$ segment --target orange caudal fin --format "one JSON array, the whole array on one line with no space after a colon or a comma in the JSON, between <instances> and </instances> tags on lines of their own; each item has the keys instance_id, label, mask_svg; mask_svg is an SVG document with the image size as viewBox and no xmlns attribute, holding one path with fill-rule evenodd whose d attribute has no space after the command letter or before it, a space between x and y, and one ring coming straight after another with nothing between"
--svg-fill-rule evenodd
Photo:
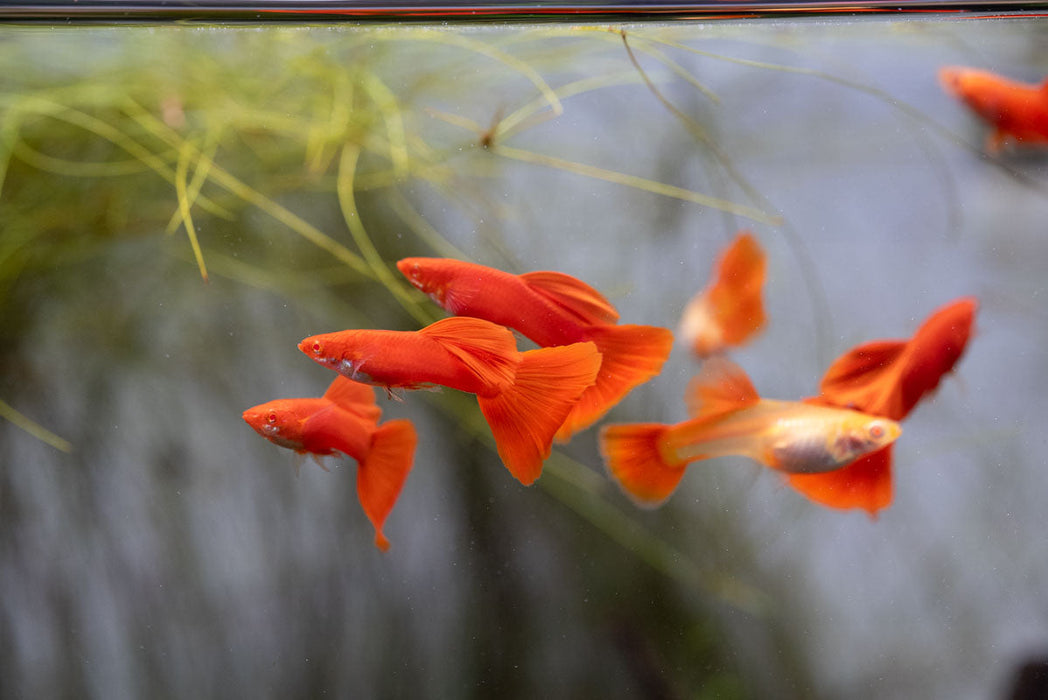
<instances>
[{"instance_id":1,"label":"orange caudal fin","mask_svg":"<svg viewBox=\"0 0 1048 700\"><path fill-rule=\"evenodd\" d=\"M600 355L592 341L535 350L523 354L512 385L494 397L477 396L480 408L492 430L499 455L507 468L523 485L530 485L540 476L543 462L550 452L553 437L584 390L594 383L601 363Z\"/></svg>"},{"instance_id":2,"label":"orange caudal fin","mask_svg":"<svg viewBox=\"0 0 1048 700\"><path fill-rule=\"evenodd\" d=\"M767 267L764 251L753 234L742 232L727 250L720 264L718 285L714 292L714 306L721 317L724 330L724 342L729 345L741 345L764 326L764 303L761 298Z\"/></svg>"},{"instance_id":3,"label":"orange caudal fin","mask_svg":"<svg viewBox=\"0 0 1048 700\"><path fill-rule=\"evenodd\" d=\"M659 443L668 426L661 424L650 423L646 424L616 424L605 427L601 432L599 441L601 453L609 473L627 495L642 507L656 507L666 500L677 487L685 471L684 464L674 465L667 462L660 451Z\"/></svg>"},{"instance_id":4,"label":"orange caudal fin","mask_svg":"<svg viewBox=\"0 0 1048 700\"><path fill-rule=\"evenodd\" d=\"M689 302L682 315L680 327L682 336L695 355L703 358L719 353L729 346L741 346L762 329L766 321L762 295L766 272L766 256L753 234L747 231L741 231L719 260L715 279Z\"/></svg>"},{"instance_id":5,"label":"orange caudal fin","mask_svg":"<svg viewBox=\"0 0 1048 700\"><path fill-rule=\"evenodd\" d=\"M358 464L357 487L358 497L364 512L375 528L375 545L385 552L389 547L389 542L383 533L383 526L401 491L412 465L417 439L415 430L410 420L398 419L383 424L374 432L367 457Z\"/></svg>"},{"instance_id":6,"label":"orange caudal fin","mask_svg":"<svg viewBox=\"0 0 1048 700\"><path fill-rule=\"evenodd\" d=\"M469 317L449 317L436 322L418 331L418 333L436 340L441 346L464 364L487 384L498 387L506 387L512 382L520 357L512 331L502 326L480 319Z\"/></svg>"},{"instance_id":7,"label":"orange caudal fin","mask_svg":"<svg viewBox=\"0 0 1048 700\"><path fill-rule=\"evenodd\" d=\"M617 322L619 314L612 304L596 290L578 279L563 273L547 271L538 271L520 275L520 279L527 283L532 290L561 309L572 315L578 323L585 325L594 325L613 324Z\"/></svg>"},{"instance_id":8,"label":"orange caudal fin","mask_svg":"<svg viewBox=\"0 0 1048 700\"><path fill-rule=\"evenodd\" d=\"M707 418L741 409L755 404L760 401L760 397L745 373L739 366L724 358L716 357L706 361L699 372L690 383L685 397L689 413L694 418Z\"/></svg>"},{"instance_id":9,"label":"orange caudal fin","mask_svg":"<svg viewBox=\"0 0 1048 700\"><path fill-rule=\"evenodd\" d=\"M354 381L338 374L323 396L342 408L360 418L368 425L376 426L381 415L381 410L376 404L374 387Z\"/></svg>"},{"instance_id":10,"label":"orange caudal fin","mask_svg":"<svg viewBox=\"0 0 1048 700\"><path fill-rule=\"evenodd\" d=\"M753 234L743 230L736 238L724 254L720 262L717 282L710 292L714 309L723 329L724 342L729 345L740 345L762 328L765 322L765 314L761 296L766 274L766 256Z\"/></svg>"},{"instance_id":11,"label":"orange caudal fin","mask_svg":"<svg viewBox=\"0 0 1048 700\"><path fill-rule=\"evenodd\" d=\"M601 354L602 359L596 383L585 391L555 436L558 441L566 441L575 433L591 425L622 399L635 387L649 380L660 372L672 349L673 337L671 331L659 327L635 325L607 325L590 327L589 336Z\"/></svg>"},{"instance_id":12,"label":"orange caudal fin","mask_svg":"<svg viewBox=\"0 0 1048 700\"><path fill-rule=\"evenodd\" d=\"M862 508L874 517L880 510L889 506L892 500L891 445L861 458L838 470L816 474L793 474L788 477L789 485L813 501L822 505L838 509Z\"/></svg>"}]
</instances>

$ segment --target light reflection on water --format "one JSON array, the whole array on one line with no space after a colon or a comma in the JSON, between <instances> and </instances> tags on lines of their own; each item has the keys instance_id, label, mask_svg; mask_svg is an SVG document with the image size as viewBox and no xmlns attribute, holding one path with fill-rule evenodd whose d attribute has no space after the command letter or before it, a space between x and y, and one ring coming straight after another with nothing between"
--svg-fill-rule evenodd
<instances>
[{"instance_id":1,"label":"light reflection on water","mask_svg":"<svg viewBox=\"0 0 1048 700\"><path fill-rule=\"evenodd\" d=\"M562 696L952 697L1003 692L1015 664L1048 648L1043 527L1046 315L1042 307L1048 177L1042 154L1006 154L999 165L978 155L984 129L934 83L940 64L973 64L1035 82L1048 65L1042 20L1004 21L750 22L636 27L633 48L663 95L700 125L764 201L753 202L641 82L616 34L522 27L419 35L353 28L3 29L0 62L38 68L4 73L2 110L42 82L125 91L151 111L183 85L211 93L183 96L200 144L216 139L216 162L352 250L326 151L316 144L389 129L383 120L305 136L287 126L321 124L351 87L315 72L336 65L379 75L403 109L412 156L433 166L398 186L426 222L475 260L516 270L557 269L579 276L610 295L626 321L674 327L685 302L704 283L718 251L739 226L752 226L769 253L768 329L735 357L768 397L811 395L828 361L859 341L909 335L932 309L962 294L981 299L976 336L954 375L908 419L896 452L895 502L877 519L818 508L743 459L696 465L664 509L638 512L603 477L592 430L564 450L596 474L594 492L541 486L523 489L463 424L477 418L470 402L450 391L381 402L386 417L411 417L421 433L415 468L385 529L394 547L381 555L356 501L350 465L327 474L309 464L295 479L291 455L259 439L239 418L243 408L275 397L319 395L329 377L294 348L306 335L349 327L418 327L382 286L356 276L263 211L207 188L233 220L194 210L212 282L202 285L184 234L161 235L177 201L174 186L150 174L78 181L10 160L0 198L1 243L36 225L50 258L31 258L5 293L0 397L72 442L68 456L4 423L0 465L0 666L14 695L171 695ZM619 526L645 528L703 571L764 592L765 611L735 611L710 589L654 570L583 514L595 498L619 508ZM553 88L598 75L622 78L563 101L564 115L530 125L487 152L449 114L486 126L541 94L520 65L531 66ZM765 208L787 221L782 227L511 157L509 148L546 154ZM681 389L696 367L679 347L661 376L623 401L610 419L676 421L685 417ZM361 215L384 258L433 253L395 212L398 200L364 182L357 196ZM641 47L645 36L681 42L744 64L657 45L719 98L715 103ZM107 151L52 151L37 116L22 122L38 150L68 159L105 160ZM270 128L237 131L246 106L269 110ZM390 164L380 138L365 150L373 173ZM124 65L141 61L146 79L118 80ZM809 271L788 231L801 239L815 269ZM244 104L271 94L300 102Z\"/></svg>"}]
</instances>

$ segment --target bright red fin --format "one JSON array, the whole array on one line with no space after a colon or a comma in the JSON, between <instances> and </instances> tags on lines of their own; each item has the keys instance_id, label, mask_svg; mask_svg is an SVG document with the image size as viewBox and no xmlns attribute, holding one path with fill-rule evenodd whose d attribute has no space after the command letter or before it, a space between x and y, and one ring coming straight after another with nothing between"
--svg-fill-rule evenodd
<instances>
[{"instance_id":1,"label":"bright red fin","mask_svg":"<svg viewBox=\"0 0 1048 700\"><path fill-rule=\"evenodd\" d=\"M506 387L512 382L521 355L516 348L516 341L511 331L505 327L480 319L468 317L450 317L436 322L418 331L422 335L430 337L460 361L486 384L493 387Z\"/></svg>"},{"instance_id":2,"label":"bright red fin","mask_svg":"<svg viewBox=\"0 0 1048 700\"><path fill-rule=\"evenodd\" d=\"M936 310L908 341L874 341L854 348L837 359L827 371L820 385L820 400L826 404L855 408L865 412L898 420L905 418L925 395L936 388L944 375L952 369L963 353L972 331L977 304L973 298L961 298Z\"/></svg>"},{"instance_id":3,"label":"bright red fin","mask_svg":"<svg viewBox=\"0 0 1048 700\"><path fill-rule=\"evenodd\" d=\"M907 360L901 376L901 417L888 416L898 420L907 415L926 394L936 389L944 375L951 371L962 355L972 334L977 304L974 298L961 298L936 310L922 325L908 344Z\"/></svg>"},{"instance_id":4,"label":"bright red fin","mask_svg":"<svg viewBox=\"0 0 1048 700\"><path fill-rule=\"evenodd\" d=\"M690 383L686 396L686 401L690 415L694 418L712 416L730 412L756 404L761 399L745 372L737 365L725 358L715 357L705 361L699 373Z\"/></svg>"},{"instance_id":5,"label":"bright red fin","mask_svg":"<svg viewBox=\"0 0 1048 700\"><path fill-rule=\"evenodd\" d=\"M382 530L385 521L392 509L402 489L412 465L417 439L414 427L409 420L399 419L382 424L374 433L369 453L364 461L359 462L357 474L357 489L359 501L366 515L376 530L375 545L385 552L389 547L389 543Z\"/></svg>"},{"instance_id":6,"label":"bright red fin","mask_svg":"<svg viewBox=\"0 0 1048 700\"><path fill-rule=\"evenodd\" d=\"M819 474L795 474L787 476L789 485L813 501L829 507L840 509L862 508L875 517L878 511L889 506L892 500L891 445L878 451L865 456L838 470Z\"/></svg>"},{"instance_id":7,"label":"bright red fin","mask_svg":"<svg viewBox=\"0 0 1048 700\"><path fill-rule=\"evenodd\" d=\"M339 374L331 384L325 393L324 398L328 399L341 408L353 414L373 426L377 424L381 414L381 409L376 405L374 387L351 380Z\"/></svg>"},{"instance_id":8,"label":"bright red fin","mask_svg":"<svg viewBox=\"0 0 1048 700\"><path fill-rule=\"evenodd\" d=\"M592 341L530 351L523 354L512 386L493 397L477 396L480 408L491 428L500 457L511 473L524 485L530 485L540 476L543 462L550 452L553 437L584 390L594 383L601 363L600 355Z\"/></svg>"},{"instance_id":9,"label":"bright red fin","mask_svg":"<svg viewBox=\"0 0 1048 700\"><path fill-rule=\"evenodd\" d=\"M668 426L653 424L618 424L605 427L600 434L600 450L608 471L626 494L643 507L656 507L665 501L677 487L685 471L685 465L671 465L665 461L660 451L659 443Z\"/></svg>"},{"instance_id":10,"label":"bright red fin","mask_svg":"<svg viewBox=\"0 0 1048 700\"><path fill-rule=\"evenodd\" d=\"M574 316L578 322L584 325L596 325L613 324L617 322L619 314L612 304L595 289L574 277L563 273L547 271L537 271L520 275L521 279L527 283L531 289Z\"/></svg>"},{"instance_id":11,"label":"bright red fin","mask_svg":"<svg viewBox=\"0 0 1048 700\"><path fill-rule=\"evenodd\" d=\"M558 441L567 441L573 434L590 426L621 400L635 387L649 380L660 372L672 349L673 335L669 330L653 326L631 325L607 325L591 327L589 337L596 345L602 357L600 369L595 384L585 391L556 435Z\"/></svg>"},{"instance_id":12,"label":"bright red fin","mask_svg":"<svg viewBox=\"0 0 1048 700\"><path fill-rule=\"evenodd\" d=\"M906 341L882 340L869 342L853 348L835 360L825 373L820 383L821 398L828 404L859 410L898 419L899 391L900 360L907 347Z\"/></svg>"}]
</instances>

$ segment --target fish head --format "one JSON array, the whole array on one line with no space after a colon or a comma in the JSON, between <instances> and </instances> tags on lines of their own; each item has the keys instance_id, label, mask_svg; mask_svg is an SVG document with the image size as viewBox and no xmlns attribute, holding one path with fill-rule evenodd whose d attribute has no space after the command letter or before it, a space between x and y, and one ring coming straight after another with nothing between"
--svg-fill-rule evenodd
<instances>
[{"instance_id":1,"label":"fish head","mask_svg":"<svg viewBox=\"0 0 1048 700\"><path fill-rule=\"evenodd\" d=\"M863 456L877 451L892 443L901 433L901 428L895 420L846 409L817 407L815 411L787 421L774 433L764 463L791 474L812 474L836 471Z\"/></svg>"},{"instance_id":2,"label":"fish head","mask_svg":"<svg viewBox=\"0 0 1048 700\"><path fill-rule=\"evenodd\" d=\"M970 69L954 66L947 66L942 68L938 72L938 81L945 92L955 97L962 98L965 93L965 76L970 73Z\"/></svg>"},{"instance_id":3,"label":"fish head","mask_svg":"<svg viewBox=\"0 0 1048 700\"><path fill-rule=\"evenodd\" d=\"M446 260L439 258L429 258L416 257L399 260L396 267L414 287L429 296L439 305L443 306L448 286L452 280L455 261Z\"/></svg>"},{"instance_id":4,"label":"fish head","mask_svg":"<svg viewBox=\"0 0 1048 700\"><path fill-rule=\"evenodd\" d=\"M843 466L865 455L876 451L894 442L901 434L902 430L899 423L891 419L853 412L854 414L843 421L840 429L831 436L827 451L839 465Z\"/></svg>"},{"instance_id":5,"label":"fish head","mask_svg":"<svg viewBox=\"0 0 1048 700\"><path fill-rule=\"evenodd\" d=\"M1006 84L1000 77L988 71L962 67L949 66L940 69L938 75L939 83L946 92L964 102L981 116L992 121L1002 112L1002 98L1007 92Z\"/></svg>"},{"instance_id":6,"label":"fish head","mask_svg":"<svg viewBox=\"0 0 1048 700\"><path fill-rule=\"evenodd\" d=\"M298 346L300 350L319 364L333 370L346 377L357 382L370 383L370 376L360 371L364 364L365 348L358 343L353 342L354 336L352 330L343 332L318 335L309 337L300 342Z\"/></svg>"},{"instance_id":7,"label":"fish head","mask_svg":"<svg viewBox=\"0 0 1048 700\"><path fill-rule=\"evenodd\" d=\"M261 436L278 445L297 450L302 449L301 430L302 421L297 412L286 400L276 400L247 409L243 413L243 419Z\"/></svg>"}]
</instances>

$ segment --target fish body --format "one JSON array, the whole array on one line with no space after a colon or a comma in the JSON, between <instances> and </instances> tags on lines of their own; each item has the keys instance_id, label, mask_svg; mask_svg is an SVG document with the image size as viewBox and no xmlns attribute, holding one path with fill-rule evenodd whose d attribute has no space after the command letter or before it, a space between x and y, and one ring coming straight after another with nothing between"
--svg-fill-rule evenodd
<instances>
[{"instance_id":1,"label":"fish body","mask_svg":"<svg viewBox=\"0 0 1048 700\"><path fill-rule=\"evenodd\" d=\"M244 420L263 437L277 445L316 457L343 454L357 460L357 489L359 502L376 531L375 544L382 550L388 549L390 543L381 530L402 489L412 465L417 438L413 425L408 420L394 420L378 425L380 410L375 404L373 388L338 376L322 398L277 399L248 409L243 413Z\"/></svg>"},{"instance_id":2,"label":"fish body","mask_svg":"<svg viewBox=\"0 0 1048 700\"><path fill-rule=\"evenodd\" d=\"M610 472L627 494L643 505L654 506L665 500L675 490L687 465L695 461L730 455L745 456L786 474L810 474L836 470L862 456L892 443L902 431L895 421L849 410L809 405L804 403L761 398L740 368L724 359L714 358L705 363L689 390L689 408L694 418L674 425L654 424L629 424L608 426L602 432L600 441L602 454Z\"/></svg>"},{"instance_id":3,"label":"fish body","mask_svg":"<svg viewBox=\"0 0 1048 700\"><path fill-rule=\"evenodd\" d=\"M801 402L761 399L755 405L708 419L699 418L671 427L664 435L662 453L671 457L671 463L682 464L701 459L732 455L746 456L774 469L789 473L818 473L836 470L872 449L878 448L898 435L891 422L853 411L808 405Z\"/></svg>"},{"instance_id":4,"label":"fish body","mask_svg":"<svg viewBox=\"0 0 1048 700\"><path fill-rule=\"evenodd\" d=\"M592 341L519 353L511 330L477 318L446 318L417 331L351 330L312 336L300 342L299 349L315 361L355 380L387 388L417 389L435 384L475 394L482 412L493 432L500 457L511 473L527 486L540 476L543 462L550 454L552 439L584 391L594 383L601 364L600 355Z\"/></svg>"},{"instance_id":5,"label":"fish body","mask_svg":"<svg viewBox=\"0 0 1048 700\"><path fill-rule=\"evenodd\" d=\"M909 339L874 341L857 346L841 356L828 369L820 384L820 395L806 401L826 406L846 407L898 421L903 420L927 394L935 390L944 376L952 370L960 359L972 334L978 304L974 298L960 298L936 310ZM824 474L798 474L789 476L789 485L816 502L839 509L861 508L873 515L890 504L893 498L891 446L864 456L840 470Z\"/></svg>"},{"instance_id":6,"label":"fish body","mask_svg":"<svg viewBox=\"0 0 1048 700\"><path fill-rule=\"evenodd\" d=\"M431 326L421 331L349 330L307 338L299 346L302 351L320 363L355 381L377 386L413 390L433 386L442 386L483 396L495 396L512 382L519 356L514 338L508 330L494 325L458 327L458 331L473 332L454 345L442 333L450 323L435 327ZM471 352L477 363L463 361L463 352Z\"/></svg>"},{"instance_id":7,"label":"fish body","mask_svg":"<svg viewBox=\"0 0 1048 700\"><path fill-rule=\"evenodd\" d=\"M398 262L398 268L415 287L427 294L439 305L453 315L477 318L514 329L542 347L553 347L588 341L595 343L602 359L597 379L578 401L558 432L557 439L564 440L595 422L635 387L658 374L672 347L672 332L663 328L639 325L617 325L619 314L612 304L596 290L572 276L557 272L541 271L517 275L474 263L442 258L407 258Z\"/></svg>"},{"instance_id":8,"label":"fish body","mask_svg":"<svg viewBox=\"0 0 1048 700\"><path fill-rule=\"evenodd\" d=\"M327 456L340 453L356 458L365 454L369 446L372 427L364 424L332 402L321 398L276 399L244 411L243 417L258 433L273 443L301 454Z\"/></svg>"},{"instance_id":9,"label":"fish body","mask_svg":"<svg viewBox=\"0 0 1048 700\"><path fill-rule=\"evenodd\" d=\"M766 273L766 256L751 232L741 231L717 262L715 278L689 302L682 313L679 334L695 355L701 359L720 353L730 347L742 345L758 333L765 323L766 318L761 295Z\"/></svg>"},{"instance_id":10,"label":"fish body","mask_svg":"<svg viewBox=\"0 0 1048 700\"><path fill-rule=\"evenodd\" d=\"M939 81L945 91L964 102L993 128L986 142L986 149L992 153L997 151L1010 139L1020 144L1048 144L1048 80L1039 84L1028 84L1011 80L988 71L964 67L949 66L939 70Z\"/></svg>"}]
</instances>

